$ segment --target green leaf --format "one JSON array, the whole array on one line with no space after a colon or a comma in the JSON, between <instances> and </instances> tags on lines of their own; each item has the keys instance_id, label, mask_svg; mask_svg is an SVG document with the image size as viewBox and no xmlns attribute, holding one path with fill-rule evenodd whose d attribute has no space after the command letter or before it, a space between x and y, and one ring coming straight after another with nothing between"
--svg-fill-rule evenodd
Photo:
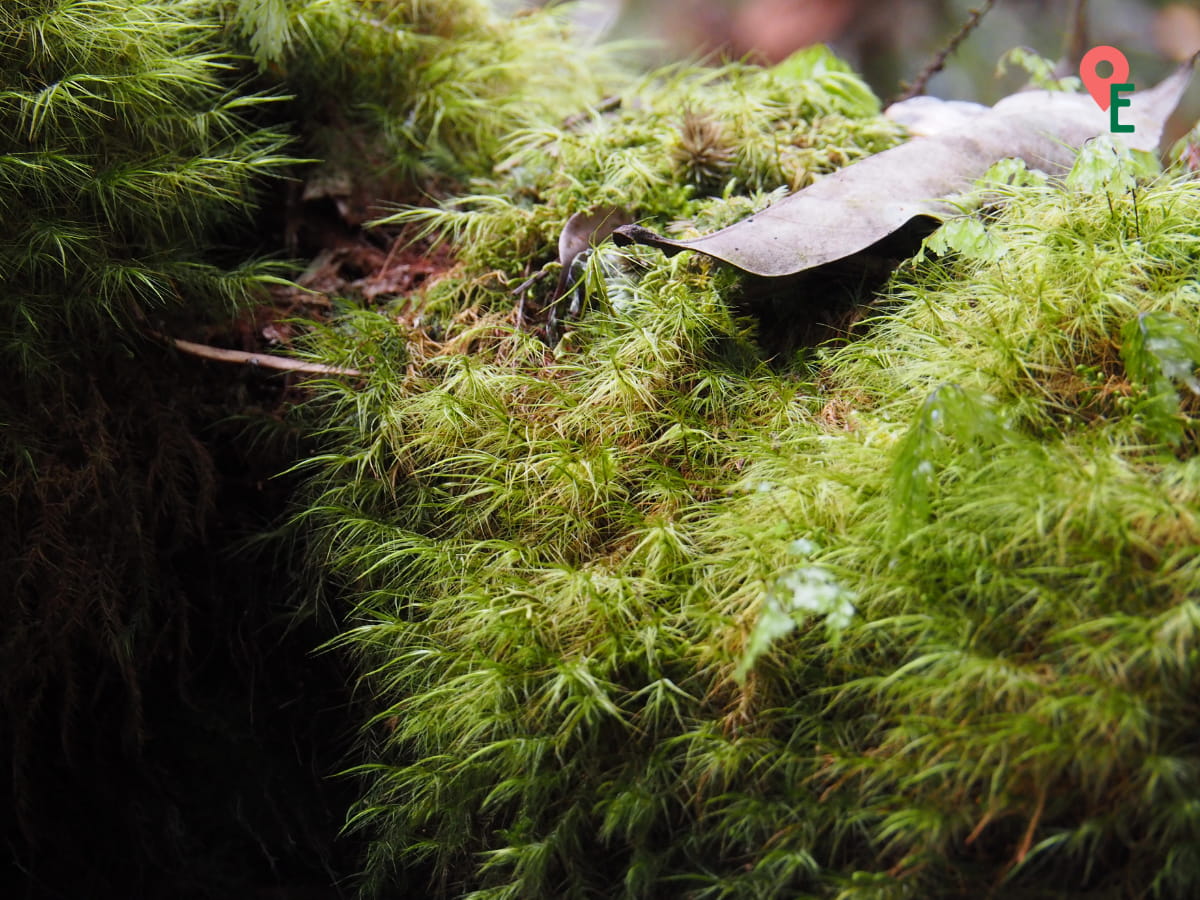
<instances>
[{"instance_id":1,"label":"green leaf","mask_svg":"<svg viewBox=\"0 0 1200 900\"><path fill-rule=\"evenodd\" d=\"M823 44L815 44L796 51L768 71L783 79L798 82L806 81L831 72L854 74L854 70L827 46Z\"/></svg>"},{"instance_id":2,"label":"green leaf","mask_svg":"<svg viewBox=\"0 0 1200 900\"><path fill-rule=\"evenodd\" d=\"M1054 74L1056 64L1027 47L1014 47L1006 52L1000 59L997 68L997 76L1004 75L1010 65L1023 70L1029 77L1032 84L1041 90L1062 91L1078 91L1082 86L1081 80L1073 75L1057 79Z\"/></svg>"},{"instance_id":3,"label":"green leaf","mask_svg":"<svg viewBox=\"0 0 1200 900\"><path fill-rule=\"evenodd\" d=\"M261 68L265 68L282 57L291 43L290 14L286 0L239 0L235 18L243 34L250 42L252 54Z\"/></svg>"},{"instance_id":4,"label":"green leaf","mask_svg":"<svg viewBox=\"0 0 1200 900\"><path fill-rule=\"evenodd\" d=\"M827 98L833 100L843 114L851 116L869 116L878 114L881 107L880 101L848 64L839 58L827 46L818 44L799 50L769 70L772 75L785 82L809 89L815 84Z\"/></svg>"},{"instance_id":5,"label":"green leaf","mask_svg":"<svg viewBox=\"0 0 1200 900\"><path fill-rule=\"evenodd\" d=\"M983 262L994 262L1004 257L1008 250L979 220L969 215L948 220L925 240L924 247L940 256L953 252L970 261Z\"/></svg>"},{"instance_id":6,"label":"green leaf","mask_svg":"<svg viewBox=\"0 0 1200 900\"><path fill-rule=\"evenodd\" d=\"M978 181L978 185L985 187L1000 185L1019 187L1036 186L1046 185L1048 179L1045 173L1036 169L1030 169L1025 160L1015 157L1000 159L992 165L988 170Z\"/></svg>"},{"instance_id":7,"label":"green leaf","mask_svg":"<svg viewBox=\"0 0 1200 900\"><path fill-rule=\"evenodd\" d=\"M1102 135L1085 144L1067 178L1068 187L1090 194L1103 193L1124 193L1135 188L1138 178L1150 178L1162 171L1155 155L1132 150L1119 140L1109 135Z\"/></svg>"}]
</instances>

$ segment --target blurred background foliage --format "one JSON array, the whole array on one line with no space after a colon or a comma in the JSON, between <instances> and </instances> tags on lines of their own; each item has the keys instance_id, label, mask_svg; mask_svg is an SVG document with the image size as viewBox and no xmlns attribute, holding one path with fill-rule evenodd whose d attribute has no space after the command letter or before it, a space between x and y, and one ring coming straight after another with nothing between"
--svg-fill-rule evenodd
<instances>
[{"instance_id":1,"label":"blurred background foliage","mask_svg":"<svg viewBox=\"0 0 1200 900\"><path fill-rule=\"evenodd\" d=\"M643 54L650 60L720 56L774 63L803 46L825 42L856 69L884 100L897 96L981 4L980 0L636 0L597 0L579 5L576 17L596 39L648 39ZM940 73L929 82L928 93L945 98L991 103L1025 83L1022 71L997 74L997 62L1011 47L1026 46L1053 60L1060 57L1077 2L1069 0L1000 0ZM1085 45L1109 44L1120 48L1130 60L1132 80L1141 88L1157 82L1170 68L1200 48L1200 5L1168 0L1096 0L1085 5ZM1192 100L1180 110L1173 133L1178 137L1200 114L1200 100Z\"/></svg>"},{"instance_id":2,"label":"blurred background foliage","mask_svg":"<svg viewBox=\"0 0 1200 900\"><path fill-rule=\"evenodd\" d=\"M768 63L780 61L798 48L824 42L857 69L885 99L902 80L908 79L982 3L975 0L723 0L600 0L581 6L578 14L595 34L611 38L646 37L658 42L648 55L690 56L717 53L735 58L744 56ZM1053 59L1059 54L1075 5L1074 0L1001 0L986 15L986 27L980 27L953 63L931 83L930 93L951 98L992 102L1008 91L993 79L996 60L1012 46L1028 46ZM1146 84L1156 81L1171 64L1181 61L1200 47L1200 11L1195 4L1154 0L1097 0L1086 5L1087 45L1107 43L1121 48L1130 59L1134 75Z\"/></svg>"}]
</instances>

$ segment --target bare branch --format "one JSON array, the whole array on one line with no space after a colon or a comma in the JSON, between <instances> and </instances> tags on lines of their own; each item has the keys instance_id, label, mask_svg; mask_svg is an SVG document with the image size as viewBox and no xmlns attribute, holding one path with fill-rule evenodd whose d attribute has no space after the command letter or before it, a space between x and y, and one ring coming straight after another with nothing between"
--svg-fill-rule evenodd
<instances>
[{"instance_id":1,"label":"bare branch","mask_svg":"<svg viewBox=\"0 0 1200 900\"><path fill-rule=\"evenodd\" d=\"M354 377L363 375L359 370L303 361L285 357L220 348L168 336L155 332L151 332L157 337L172 344L181 351L201 358L223 362L249 365L281 370Z\"/></svg>"},{"instance_id":2,"label":"bare branch","mask_svg":"<svg viewBox=\"0 0 1200 900\"><path fill-rule=\"evenodd\" d=\"M971 11L968 19L942 50L923 68L914 81L894 102L910 99L925 92L928 81L943 69L949 57L979 24L983 17L994 6L995 0L986 0L980 8Z\"/></svg>"}]
</instances>

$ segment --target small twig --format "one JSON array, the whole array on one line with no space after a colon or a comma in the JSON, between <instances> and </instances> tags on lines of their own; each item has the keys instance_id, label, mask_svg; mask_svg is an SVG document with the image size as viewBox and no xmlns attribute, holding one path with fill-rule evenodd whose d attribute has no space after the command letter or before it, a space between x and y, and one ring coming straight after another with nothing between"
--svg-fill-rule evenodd
<instances>
[{"instance_id":1,"label":"small twig","mask_svg":"<svg viewBox=\"0 0 1200 900\"><path fill-rule=\"evenodd\" d=\"M399 235L394 236L382 265L378 271L382 274L386 274L394 259L395 255L401 244L401 239Z\"/></svg>"},{"instance_id":2,"label":"small twig","mask_svg":"<svg viewBox=\"0 0 1200 900\"><path fill-rule=\"evenodd\" d=\"M994 6L995 0L986 0L979 9L971 10L968 19L942 50L921 70L914 81L894 102L910 99L925 92L928 81L943 69L949 57L979 24L983 17Z\"/></svg>"},{"instance_id":3,"label":"small twig","mask_svg":"<svg viewBox=\"0 0 1200 900\"><path fill-rule=\"evenodd\" d=\"M541 281L548 273L548 267L544 266L510 293L518 297L516 312L516 326L519 330L525 328L527 317L527 299L529 290L537 283Z\"/></svg>"},{"instance_id":4,"label":"small twig","mask_svg":"<svg viewBox=\"0 0 1200 900\"><path fill-rule=\"evenodd\" d=\"M987 826L994 818L994 811L990 808L983 816L970 833L963 843L968 846L972 844L980 835Z\"/></svg>"},{"instance_id":5,"label":"small twig","mask_svg":"<svg viewBox=\"0 0 1200 900\"><path fill-rule=\"evenodd\" d=\"M319 374L341 375L353 377L363 375L359 370L297 360L285 357L220 348L172 337L155 332L150 332L156 337L172 344L181 351L201 358L223 362L243 364L289 371L295 371Z\"/></svg>"},{"instance_id":6,"label":"small twig","mask_svg":"<svg viewBox=\"0 0 1200 900\"><path fill-rule=\"evenodd\" d=\"M592 108L572 114L563 119L561 126L563 130L571 130L588 121L594 116L617 110L622 104L622 97L614 95L603 98Z\"/></svg>"},{"instance_id":7,"label":"small twig","mask_svg":"<svg viewBox=\"0 0 1200 900\"><path fill-rule=\"evenodd\" d=\"M543 279L548 273L548 267L544 266L510 292L512 295L519 296L524 294L532 287Z\"/></svg>"},{"instance_id":8,"label":"small twig","mask_svg":"<svg viewBox=\"0 0 1200 900\"><path fill-rule=\"evenodd\" d=\"M1043 788L1038 794L1036 807L1027 827L1014 859L1011 865L1018 865L1024 862L1031 848L1034 835L1044 812L1046 800L1046 792Z\"/></svg>"}]
</instances>

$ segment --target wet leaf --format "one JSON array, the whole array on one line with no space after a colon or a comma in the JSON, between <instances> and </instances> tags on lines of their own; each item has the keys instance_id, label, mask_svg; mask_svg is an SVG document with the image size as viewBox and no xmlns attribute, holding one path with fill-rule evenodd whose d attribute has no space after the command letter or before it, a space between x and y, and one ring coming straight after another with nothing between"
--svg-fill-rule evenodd
<instances>
[{"instance_id":1,"label":"wet leaf","mask_svg":"<svg viewBox=\"0 0 1200 900\"><path fill-rule=\"evenodd\" d=\"M771 277L792 275L851 256L923 219L935 222L958 212L951 198L964 191L1001 159L1018 158L1030 166L1057 175L1070 170L1080 146L1111 129L1109 113L1100 109L1087 94L1024 90L1005 98L988 110L958 104L923 135L845 168L734 225L696 240L674 241L635 224L617 228L612 236L618 244L643 243L673 254L683 250L696 250L756 275ZM1192 73L1194 58L1152 89L1131 95L1131 106L1122 111L1122 123L1135 125L1134 132L1123 136L1125 144L1135 150L1155 150L1166 120L1181 98ZM925 99L918 106L930 109Z\"/></svg>"},{"instance_id":2,"label":"wet leaf","mask_svg":"<svg viewBox=\"0 0 1200 900\"><path fill-rule=\"evenodd\" d=\"M617 227L630 223L632 218L624 209L609 205L601 205L572 215L566 223L559 239L559 257L560 271L558 281L550 301L546 325L547 337L551 344L556 344L561 334L559 321L563 314L571 318L578 317L583 302L582 279L586 252L610 236ZM559 308L564 296L569 293L573 296L565 311Z\"/></svg>"}]
</instances>

